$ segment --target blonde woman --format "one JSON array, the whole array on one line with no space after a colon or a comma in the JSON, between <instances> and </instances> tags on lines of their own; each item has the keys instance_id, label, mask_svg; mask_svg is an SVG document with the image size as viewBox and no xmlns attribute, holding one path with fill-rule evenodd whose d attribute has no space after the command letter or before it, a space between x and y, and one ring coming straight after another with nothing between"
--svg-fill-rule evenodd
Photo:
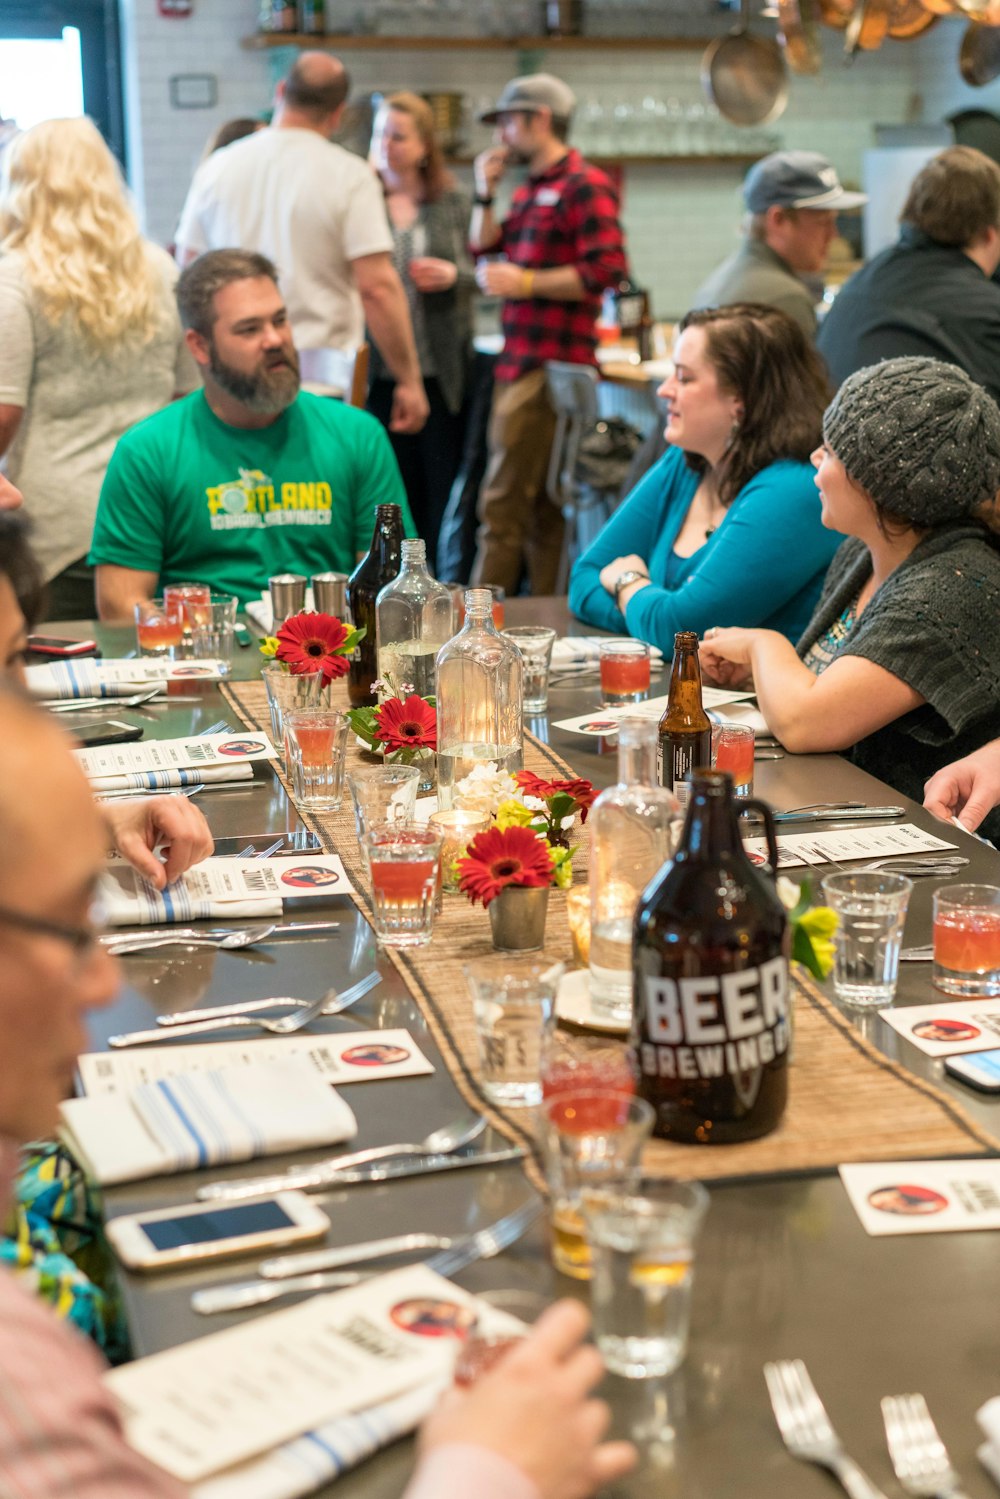
<instances>
[{"instance_id":1,"label":"blonde woman","mask_svg":"<svg viewBox=\"0 0 1000 1499\"><path fill-rule=\"evenodd\" d=\"M7 476L21 489L35 524L36 549L49 590L48 619L91 618L95 613L92 577L86 561L101 482L113 448L125 430L194 384L172 291L177 269L167 254L141 237L117 163L93 123L85 118L42 122L15 139L5 156L0 194L0 453Z\"/></svg>"}]
</instances>

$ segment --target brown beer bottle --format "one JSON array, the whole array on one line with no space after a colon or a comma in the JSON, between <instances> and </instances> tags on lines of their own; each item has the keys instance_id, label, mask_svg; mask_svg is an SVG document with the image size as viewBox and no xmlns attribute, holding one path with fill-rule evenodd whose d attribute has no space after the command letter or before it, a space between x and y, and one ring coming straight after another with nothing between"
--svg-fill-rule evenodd
<instances>
[{"instance_id":1,"label":"brown beer bottle","mask_svg":"<svg viewBox=\"0 0 1000 1499\"><path fill-rule=\"evenodd\" d=\"M696 632L682 631L675 634L674 651L666 708L659 724L658 755L658 780L661 785L674 792L683 806L687 797L687 777L690 771L711 766L711 724L703 707L701 673Z\"/></svg>"},{"instance_id":2,"label":"brown beer bottle","mask_svg":"<svg viewBox=\"0 0 1000 1499\"><path fill-rule=\"evenodd\" d=\"M366 627L367 633L355 649L349 666L348 687L351 707L373 706L378 700L371 686L377 678L376 601L379 591L397 576L400 569L403 528L401 507L393 502L377 505L373 538L369 551L349 577L347 591L353 624L357 628Z\"/></svg>"},{"instance_id":3,"label":"brown beer bottle","mask_svg":"<svg viewBox=\"0 0 1000 1499\"><path fill-rule=\"evenodd\" d=\"M775 1129L785 1109L788 1083L789 999L786 918L771 875L754 867L742 848L737 813L751 807L764 817L773 871L778 862L771 810L758 801L733 798L731 777L723 771L694 771L680 849L642 893L633 930L633 1002L632 1043L639 1070L638 1093L656 1109L655 1136L699 1144L732 1143L755 1138Z\"/></svg>"}]
</instances>

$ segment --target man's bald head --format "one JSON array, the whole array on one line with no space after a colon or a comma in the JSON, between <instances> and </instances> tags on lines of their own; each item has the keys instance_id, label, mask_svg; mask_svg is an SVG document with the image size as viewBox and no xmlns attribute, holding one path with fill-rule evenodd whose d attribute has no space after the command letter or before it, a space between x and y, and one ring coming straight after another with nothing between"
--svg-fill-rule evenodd
<instances>
[{"instance_id":1,"label":"man's bald head","mask_svg":"<svg viewBox=\"0 0 1000 1499\"><path fill-rule=\"evenodd\" d=\"M346 101L350 86L349 76L342 62L331 54L318 51L306 51L299 56L283 83L281 94L282 104L288 110L319 123L337 112Z\"/></svg>"}]
</instances>

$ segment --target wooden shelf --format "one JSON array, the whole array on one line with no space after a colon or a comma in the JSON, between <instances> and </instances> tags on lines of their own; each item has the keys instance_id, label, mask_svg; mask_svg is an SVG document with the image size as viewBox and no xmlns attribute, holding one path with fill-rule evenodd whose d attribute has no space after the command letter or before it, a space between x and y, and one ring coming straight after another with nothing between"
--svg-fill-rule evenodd
<instances>
[{"instance_id":1,"label":"wooden shelf","mask_svg":"<svg viewBox=\"0 0 1000 1499\"><path fill-rule=\"evenodd\" d=\"M650 51L703 51L713 39L684 37L630 38L594 36L540 37L394 36L382 34L331 34L315 35L288 32L284 33L257 33L243 38L241 45L246 50L259 50L287 46L337 50L367 49L374 50L494 50L517 51L555 50Z\"/></svg>"}]
</instances>

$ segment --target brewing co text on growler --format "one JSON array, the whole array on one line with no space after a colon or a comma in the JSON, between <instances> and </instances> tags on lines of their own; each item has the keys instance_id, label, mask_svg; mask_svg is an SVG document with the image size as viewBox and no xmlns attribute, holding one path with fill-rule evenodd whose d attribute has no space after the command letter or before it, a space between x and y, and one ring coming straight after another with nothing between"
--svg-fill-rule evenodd
<instances>
[{"instance_id":1,"label":"brewing co text on growler","mask_svg":"<svg viewBox=\"0 0 1000 1499\"><path fill-rule=\"evenodd\" d=\"M656 1109L655 1135L671 1140L706 1144L739 1142L766 1134L778 1125L787 1101L790 1004L785 913L769 875L753 866L742 848L737 819L739 810L750 807L764 815L773 869L778 856L770 810L761 803L733 799L731 778L723 771L694 771L681 847L642 894L635 920L633 948L634 975L632 1041L639 1070L638 1092Z\"/></svg>"},{"instance_id":2,"label":"brewing co text on growler","mask_svg":"<svg viewBox=\"0 0 1000 1499\"><path fill-rule=\"evenodd\" d=\"M673 792L685 806L688 791L687 778L691 771L711 765L711 725L702 703L702 686L697 633L688 631L675 633L674 650L667 705L660 721L657 756L659 783Z\"/></svg>"}]
</instances>

